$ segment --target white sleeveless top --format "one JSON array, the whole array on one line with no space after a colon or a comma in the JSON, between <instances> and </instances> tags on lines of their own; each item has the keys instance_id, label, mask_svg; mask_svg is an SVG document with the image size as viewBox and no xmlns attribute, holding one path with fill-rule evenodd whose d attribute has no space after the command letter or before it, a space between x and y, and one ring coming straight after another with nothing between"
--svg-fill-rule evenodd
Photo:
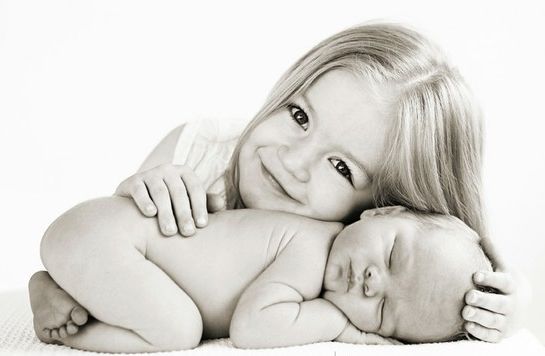
<instances>
[{"instance_id":1,"label":"white sleeveless top","mask_svg":"<svg viewBox=\"0 0 545 356\"><path fill-rule=\"evenodd\" d=\"M195 173L201 180L207 192L222 195L225 199L225 183L223 175L227 168L231 157L239 137L247 123L242 120L199 120L185 123L178 139L175 150L172 164L185 164L191 167Z\"/></svg>"}]
</instances>

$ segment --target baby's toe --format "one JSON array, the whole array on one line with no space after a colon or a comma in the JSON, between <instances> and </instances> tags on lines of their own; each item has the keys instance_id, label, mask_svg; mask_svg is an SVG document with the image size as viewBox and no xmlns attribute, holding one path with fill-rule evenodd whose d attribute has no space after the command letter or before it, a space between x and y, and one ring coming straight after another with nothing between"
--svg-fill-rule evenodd
<instances>
[{"instance_id":1,"label":"baby's toe","mask_svg":"<svg viewBox=\"0 0 545 356\"><path fill-rule=\"evenodd\" d=\"M39 333L43 338L47 339L51 339L52 338L51 333L51 329L47 328L45 328Z\"/></svg>"},{"instance_id":2,"label":"baby's toe","mask_svg":"<svg viewBox=\"0 0 545 356\"><path fill-rule=\"evenodd\" d=\"M51 332L51 338L56 339L60 339L59 330L57 329L52 329Z\"/></svg>"},{"instance_id":3,"label":"baby's toe","mask_svg":"<svg viewBox=\"0 0 545 356\"><path fill-rule=\"evenodd\" d=\"M68 334L69 335L73 335L77 333L78 331L78 327L73 321L69 321L66 326L66 330Z\"/></svg>"},{"instance_id":4,"label":"baby's toe","mask_svg":"<svg viewBox=\"0 0 545 356\"><path fill-rule=\"evenodd\" d=\"M83 325L87 322L88 318L88 313L82 308L78 306L77 306L72 309L70 316L72 321L79 326Z\"/></svg>"},{"instance_id":5,"label":"baby's toe","mask_svg":"<svg viewBox=\"0 0 545 356\"><path fill-rule=\"evenodd\" d=\"M67 330L65 326L61 326L58 330L60 338L64 338L67 337L68 333L67 335Z\"/></svg>"},{"instance_id":6,"label":"baby's toe","mask_svg":"<svg viewBox=\"0 0 545 356\"><path fill-rule=\"evenodd\" d=\"M56 340L51 337L51 329L47 328L40 328L35 323L34 328L37 336L39 340L45 343L54 344L59 344L59 341Z\"/></svg>"}]
</instances>

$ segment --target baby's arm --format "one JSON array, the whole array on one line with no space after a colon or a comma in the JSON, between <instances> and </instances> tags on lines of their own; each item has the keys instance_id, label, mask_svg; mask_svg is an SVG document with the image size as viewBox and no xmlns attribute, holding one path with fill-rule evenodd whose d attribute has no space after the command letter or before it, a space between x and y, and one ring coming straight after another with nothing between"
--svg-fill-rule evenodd
<instances>
[{"instance_id":1,"label":"baby's arm","mask_svg":"<svg viewBox=\"0 0 545 356\"><path fill-rule=\"evenodd\" d=\"M300 229L271 265L249 286L240 298L231 323L230 336L234 344L239 347L252 348L286 346L333 340L343 331L347 324L347 317L330 302L318 297L321 291L325 267L331 243L341 228L340 224L311 221L301 224Z\"/></svg>"},{"instance_id":2,"label":"baby's arm","mask_svg":"<svg viewBox=\"0 0 545 356\"><path fill-rule=\"evenodd\" d=\"M41 253L44 264L56 282L87 309L98 320L90 323L77 334L61 339L64 344L81 349L106 352L138 352L161 351L190 348L198 345L202 332L202 321L199 311L188 295L158 267L146 258L146 245L144 237L160 238L160 233L153 221L143 219L136 208L127 198L110 197L86 202L71 209L52 224L42 240Z\"/></svg>"}]
</instances>

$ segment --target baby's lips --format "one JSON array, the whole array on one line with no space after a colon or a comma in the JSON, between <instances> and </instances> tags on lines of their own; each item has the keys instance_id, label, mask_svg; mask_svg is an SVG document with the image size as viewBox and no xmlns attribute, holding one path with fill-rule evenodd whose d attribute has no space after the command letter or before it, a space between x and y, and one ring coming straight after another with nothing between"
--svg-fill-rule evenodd
<instances>
[{"instance_id":1,"label":"baby's lips","mask_svg":"<svg viewBox=\"0 0 545 356\"><path fill-rule=\"evenodd\" d=\"M335 264L329 264L326 268L324 279L324 285L325 289L334 291L340 289L342 285L345 281L343 279L343 273L342 269L339 265Z\"/></svg>"}]
</instances>

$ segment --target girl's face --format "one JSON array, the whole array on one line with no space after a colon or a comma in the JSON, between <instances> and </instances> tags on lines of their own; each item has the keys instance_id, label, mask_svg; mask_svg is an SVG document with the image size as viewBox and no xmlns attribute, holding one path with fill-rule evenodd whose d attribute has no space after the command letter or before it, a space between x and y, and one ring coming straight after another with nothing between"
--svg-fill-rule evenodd
<instances>
[{"instance_id":1,"label":"girl's face","mask_svg":"<svg viewBox=\"0 0 545 356\"><path fill-rule=\"evenodd\" d=\"M251 131L241 146L238 164L239 172L239 188L242 200L247 207L283 211L318 219L332 221L343 220L373 205L371 186L374 175L385 156L385 137L393 122L385 104L377 99L377 90L373 93L367 82L347 70L331 70L318 78L307 91L292 100L287 107L279 110L263 121Z\"/></svg>"}]
</instances>

